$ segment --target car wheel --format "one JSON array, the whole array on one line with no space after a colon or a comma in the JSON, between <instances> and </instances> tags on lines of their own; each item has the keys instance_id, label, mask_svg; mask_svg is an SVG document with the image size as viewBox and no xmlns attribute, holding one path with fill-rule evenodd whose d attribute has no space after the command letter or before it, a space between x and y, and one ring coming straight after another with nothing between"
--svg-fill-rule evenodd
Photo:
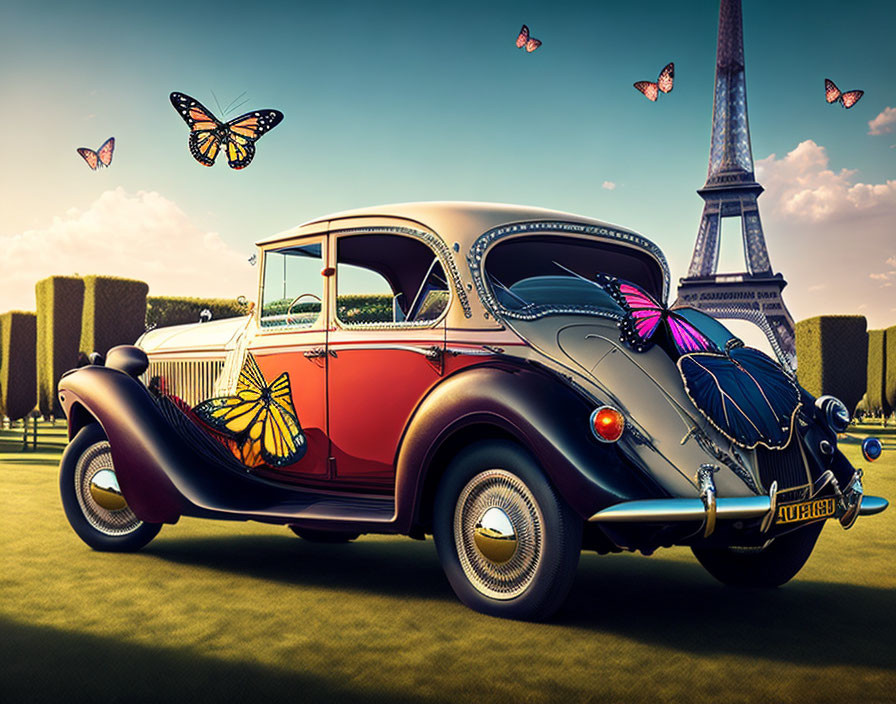
<instances>
[{"instance_id":1,"label":"car wheel","mask_svg":"<svg viewBox=\"0 0 896 704\"><path fill-rule=\"evenodd\" d=\"M581 548L583 522L549 483L535 459L519 445L506 441L486 441L470 446L456 456L447 469L438 486L433 517L433 532L438 555L449 582L460 600L473 609L494 616L520 619L537 620L550 616L564 601L573 582Z\"/></svg>"},{"instance_id":2,"label":"car wheel","mask_svg":"<svg viewBox=\"0 0 896 704\"><path fill-rule=\"evenodd\" d=\"M714 577L722 583L733 586L760 587L777 587L787 582L797 574L809 558L824 524L824 521L809 525L775 538L763 548L709 547L692 546L692 551L702 566Z\"/></svg>"},{"instance_id":3,"label":"car wheel","mask_svg":"<svg viewBox=\"0 0 896 704\"><path fill-rule=\"evenodd\" d=\"M98 424L90 424L80 430L64 452L60 466L60 490L64 510L71 527L84 542L96 550L126 552L138 550L152 540L162 527L160 523L146 523L137 518L124 499L120 491L114 469L109 442Z\"/></svg>"},{"instance_id":4,"label":"car wheel","mask_svg":"<svg viewBox=\"0 0 896 704\"><path fill-rule=\"evenodd\" d=\"M302 539L312 542L321 543L329 543L334 544L351 542L359 537L361 533L330 531L301 528L294 526L289 526L290 530Z\"/></svg>"}]
</instances>

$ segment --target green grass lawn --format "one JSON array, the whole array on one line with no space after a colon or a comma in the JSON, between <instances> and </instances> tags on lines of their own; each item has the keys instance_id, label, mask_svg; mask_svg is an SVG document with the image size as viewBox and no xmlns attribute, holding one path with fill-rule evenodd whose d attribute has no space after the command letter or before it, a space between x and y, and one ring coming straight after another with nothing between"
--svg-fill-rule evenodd
<instances>
[{"instance_id":1,"label":"green grass lawn","mask_svg":"<svg viewBox=\"0 0 896 704\"><path fill-rule=\"evenodd\" d=\"M0 699L5 702L276 701L497 702L557 701L806 702L896 702L896 510L860 520L849 532L830 521L808 565L789 585L769 592L726 588L711 580L686 549L666 549L653 556L583 554L570 600L551 624L530 624L489 618L470 611L456 600L441 572L433 542L368 535L349 545L326 546L304 542L282 527L186 519L168 527L140 553L123 555L93 552L72 533L61 510L55 469L65 431L42 426L38 451L21 452L21 430L0 432L0 473L6 485L0 496ZM896 430L875 428L887 447L884 457L866 469L866 491L896 498ZM859 462L859 428L842 444L852 461Z\"/></svg>"}]
</instances>

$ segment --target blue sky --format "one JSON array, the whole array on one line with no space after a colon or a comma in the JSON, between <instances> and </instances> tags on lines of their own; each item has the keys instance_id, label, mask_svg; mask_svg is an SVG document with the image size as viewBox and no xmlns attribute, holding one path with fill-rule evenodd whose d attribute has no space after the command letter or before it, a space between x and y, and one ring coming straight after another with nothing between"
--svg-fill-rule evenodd
<instances>
[{"instance_id":1,"label":"blue sky","mask_svg":"<svg viewBox=\"0 0 896 704\"><path fill-rule=\"evenodd\" d=\"M387 202L452 199L513 202L572 211L641 231L665 249L676 277L685 273L703 204L695 192L705 181L709 146L718 8L716 0L688 2L302 3L239 4L6 2L0 10L0 92L7 114L21 117L6 145L7 167L0 179L0 238L67 274L90 265L74 256L69 263L55 245L61 227L74 240L100 198L140 200L128 213L139 218L141 191L157 195L156 213L176 209L198 238L215 232L215 251L250 255L253 241L326 212ZM743 0L749 113L755 161L766 159L767 191L759 202L774 267L792 282L785 295L796 318L827 312L868 312L873 326L896 323L892 285L896 278L896 133L869 134L869 122L896 104L893 2L789 3ZM242 171L197 165L186 148L187 131L166 98L173 89L192 95L217 112L211 91L224 104L247 90L245 109L268 107L284 111L284 122L260 141L254 164ZM668 61L676 62L676 89L653 104L631 87L635 80L652 80ZM118 142L112 168L91 173L73 151L77 146L97 147L112 134ZM843 206L800 214L800 193L786 193L795 169L813 198L841 199ZM848 112L822 99L825 76L845 90L862 88L866 96ZM835 252L839 233L866 239L845 271ZM515 48L513 42L522 22L545 44L531 55ZM169 266L148 225L146 251L129 252L134 259L160 257L159 269ZM0 309L28 305L0 286ZM829 280L844 276L852 297L845 301ZM116 233L94 229L91 237L115 247ZM161 278L153 293L183 293ZM47 238L46 256L34 256L41 237ZM119 274L148 277L140 268ZM790 161L785 156L810 140Z\"/></svg>"}]
</instances>

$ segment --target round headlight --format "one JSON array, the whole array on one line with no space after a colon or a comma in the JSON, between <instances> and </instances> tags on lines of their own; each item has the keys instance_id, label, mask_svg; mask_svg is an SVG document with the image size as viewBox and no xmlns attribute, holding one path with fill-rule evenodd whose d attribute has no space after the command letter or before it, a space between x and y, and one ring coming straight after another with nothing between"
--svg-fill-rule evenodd
<instances>
[{"instance_id":1,"label":"round headlight","mask_svg":"<svg viewBox=\"0 0 896 704\"><path fill-rule=\"evenodd\" d=\"M837 398L829 395L825 395L817 399L815 403L816 408L824 421L830 429L836 433L842 433L847 429L850 421L850 413L844 404Z\"/></svg>"}]
</instances>

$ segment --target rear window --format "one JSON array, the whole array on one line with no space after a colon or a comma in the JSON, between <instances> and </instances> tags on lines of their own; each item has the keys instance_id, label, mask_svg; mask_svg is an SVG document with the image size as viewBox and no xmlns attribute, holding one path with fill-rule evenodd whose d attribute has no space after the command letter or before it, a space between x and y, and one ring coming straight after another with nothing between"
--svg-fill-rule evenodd
<instances>
[{"instance_id":1,"label":"rear window","mask_svg":"<svg viewBox=\"0 0 896 704\"><path fill-rule=\"evenodd\" d=\"M615 276L637 284L660 300L663 294L663 270L643 252L624 246L582 238L540 235L516 238L497 243L487 254L484 267L486 281L496 302L507 315L537 316L558 312L592 312L615 318L622 316L622 311L609 295L597 284L597 274Z\"/></svg>"}]
</instances>

